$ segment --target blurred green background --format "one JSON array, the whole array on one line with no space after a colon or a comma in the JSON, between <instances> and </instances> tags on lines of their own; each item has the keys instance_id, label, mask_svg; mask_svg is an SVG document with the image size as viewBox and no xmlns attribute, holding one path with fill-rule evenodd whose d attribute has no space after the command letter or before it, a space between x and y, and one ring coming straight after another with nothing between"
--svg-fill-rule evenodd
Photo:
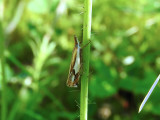
<instances>
[{"instance_id":1,"label":"blurred green background","mask_svg":"<svg viewBox=\"0 0 160 120\"><path fill-rule=\"evenodd\" d=\"M6 51L5 49L6 62L5 71L6 69L7 85L6 94L8 106L7 116L7 120L79 120L80 110L80 83L78 88L67 88L66 84L74 43L73 37L75 33L81 41L82 38L83 16L84 9L83 4L84 0L5 0L3 24L5 35L5 41ZM160 47L160 0L93 0L92 29L90 63L89 88L89 97L88 120L158 120L160 117L160 86L158 84L151 97L140 114L138 114L138 110L139 106L150 87L160 72ZM0 92L2 87L0 83Z\"/></svg>"}]
</instances>

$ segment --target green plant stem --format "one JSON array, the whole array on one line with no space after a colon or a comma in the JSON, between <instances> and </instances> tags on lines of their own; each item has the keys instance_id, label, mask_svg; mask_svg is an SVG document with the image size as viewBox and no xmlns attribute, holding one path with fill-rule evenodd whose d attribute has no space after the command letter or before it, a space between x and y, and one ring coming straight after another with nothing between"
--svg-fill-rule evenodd
<instances>
[{"instance_id":1,"label":"green plant stem","mask_svg":"<svg viewBox=\"0 0 160 120\"><path fill-rule=\"evenodd\" d=\"M2 77L1 83L2 81L1 85L2 83L2 92L1 96L2 94L1 98L2 96L1 107L1 120L8 120L6 119L7 109L7 105L6 94L7 96L6 91L6 81L5 77L6 79L5 74L5 58L4 53L5 49L4 44L4 34L3 30L4 32L2 24L2 18L0 18L0 63L1 69L0 67L1 71L0 77L1 76L2 76L1 79ZM1 5L2 5L2 1L0 1L0 5ZM1 8L2 6L0 6Z\"/></svg>"},{"instance_id":2,"label":"green plant stem","mask_svg":"<svg viewBox=\"0 0 160 120\"><path fill-rule=\"evenodd\" d=\"M90 44L87 45L87 46L83 48L82 53L82 68L83 70L81 80L81 92L80 109L80 120L87 120L88 106L88 82L89 68L89 64L90 48ZM83 31L83 46L88 43L91 38L91 26L92 10L92 0L84 0L84 14Z\"/></svg>"}]
</instances>

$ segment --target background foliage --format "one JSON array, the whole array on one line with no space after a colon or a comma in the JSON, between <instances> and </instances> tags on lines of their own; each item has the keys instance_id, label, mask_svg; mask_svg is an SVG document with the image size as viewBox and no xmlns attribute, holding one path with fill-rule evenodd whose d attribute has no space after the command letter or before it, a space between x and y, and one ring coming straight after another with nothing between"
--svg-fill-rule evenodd
<instances>
[{"instance_id":1,"label":"background foliage","mask_svg":"<svg viewBox=\"0 0 160 120\"><path fill-rule=\"evenodd\" d=\"M3 25L5 34L5 43L6 47L5 54L7 63L5 67L7 80L7 99L8 105L7 120L79 120L79 107L80 87L76 88L67 88L65 84L67 78L73 45L73 35L76 34L81 41L82 36L83 16L83 1L81 0L22 0L6 0L5 4ZM110 0L93 0L92 35L90 63L89 88L89 120L104 120L108 119L117 120L140 120L144 119L149 120L154 120L159 118L160 112L160 94L159 96L160 86L158 85L156 89L140 114L138 114L138 108L143 98L158 75L160 67L160 51L159 47L160 41L159 35L160 27L160 1L158 0ZM1 83L0 88L1 91Z\"/></svg>"}]
</instances>

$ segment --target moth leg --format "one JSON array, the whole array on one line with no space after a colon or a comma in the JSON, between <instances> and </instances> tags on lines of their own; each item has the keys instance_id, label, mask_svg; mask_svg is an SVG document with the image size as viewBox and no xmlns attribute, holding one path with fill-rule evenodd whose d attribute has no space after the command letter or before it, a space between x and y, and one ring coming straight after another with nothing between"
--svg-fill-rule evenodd
<instances>
[{"instance_id":1,"label":"moth leg","mask_svg":"<svg viewBox=\"0 0 160 120\"><path fill-rule=\"evenodd\" d=\"M80 66L80 75L84 74L83 73L83 63L81 63Z\"/></svg>"},{"instance_id":2,"label":"moth leg","mask_svg":"<svg viewBox=\"0 0 160 120\"><path fill-rule=\"evenodd\" d=\"M84 74L83 73L83 65L82 60L83 62L82 55L82 49L86 47L87 45L91 43L91 40L89 40L89 42L85 44L85 45L80 48L80 54L81 52L80 57L80 62L81 60L80 69L80 75ZM88 74L88 76L89 76L89 75Z\"/></svg>"},{"instance_id":3,"label":"moth leg","mask_svg":"<svg viewBox=\"0 0 160 120\"><path fill-rule=\"evenodd\" d=\"M93 72L91 72L86 76L89 77L91 76ZM80 72L80 76L84 73L82 69Z\"/></svg>"},{"instance_id":4,"label":"moth leg","mask_svg":"<svg viewBox=\"0 0 160 120\"><path fill-rule=\"evenodd\" d=\"M80 66L80 74L81 72L80 76L81 75L83 71L83 66L82 68L83 65L82 60L83 62L82 57L82 49L86 47L87 45L91 43L91 41L90 39L88 43L86 43L82 48L81 46L80 53L81 53L80 56L81 65Z\"/></svg>"},{"instance_id":5,"label":"moth leg","mask_svg":"<svg viewBox=\"0 0 160 120\"><path fill-rule=\"evenodd\" d=\"M85 48L87 45L91 43L91 40L89 40L89 42L85 44L85 45L81 47L81 49Z\"/></svg>"},{"instance_id":6,"label":"moth leg","mask_svg":"<svg viewBox=\"0 0 160 120\"><path fill-rule=\"evenodd\" d=\"M89 72L90 73L86 76L89 77L92 75L93 71Z\"/></svg>"}]
</instances>

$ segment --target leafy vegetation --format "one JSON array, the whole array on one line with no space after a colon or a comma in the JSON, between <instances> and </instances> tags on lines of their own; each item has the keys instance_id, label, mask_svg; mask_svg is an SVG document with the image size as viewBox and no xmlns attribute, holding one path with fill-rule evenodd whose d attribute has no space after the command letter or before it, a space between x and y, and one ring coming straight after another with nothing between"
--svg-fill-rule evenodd
<instances>
[{"instance_id":1,"label":"leafy vegetation","mask_svg":"<svg viewBox=\"0 0 160 120\"><path fill-rule=\"evenodd\" d=\"M0 55L4 49L5 61L4 65L1 58L0 66L5 65L5 75L6 79L5 96L3 92L2 76L0 74L0 102L0 109L5 111L0 113L1 116L6 113L7 120L79 120L80 110L80 83L78 88L68 88L66 84L74 43L73 37L75 33L81 41L82 40L83 16L84 10L83 6L84 1L66 0L12 0L4 1L4 11L0 10L0 18L3 11L3 18L0 23L0 35L1 39L0 43L5 42L5 50L1 43ZM143 120L141 119L151 120L158 119L160 115L160 96L159 94L160 88L159 84L155 89L149 100L140 114L138 114L138 109L141 102L159 73L160 65L159 47L160 41L159 37L160 25L160 0L139 0L134 1L120 0L101 0L97 1L93 0L92 14L91 41L90 65L88 100L88 120L104 120L108 119L115 120ZM7 109L4 108L4 100L7 107ZM2 73L1 68L0 73Z\"/></svg>"}]
</instances>

